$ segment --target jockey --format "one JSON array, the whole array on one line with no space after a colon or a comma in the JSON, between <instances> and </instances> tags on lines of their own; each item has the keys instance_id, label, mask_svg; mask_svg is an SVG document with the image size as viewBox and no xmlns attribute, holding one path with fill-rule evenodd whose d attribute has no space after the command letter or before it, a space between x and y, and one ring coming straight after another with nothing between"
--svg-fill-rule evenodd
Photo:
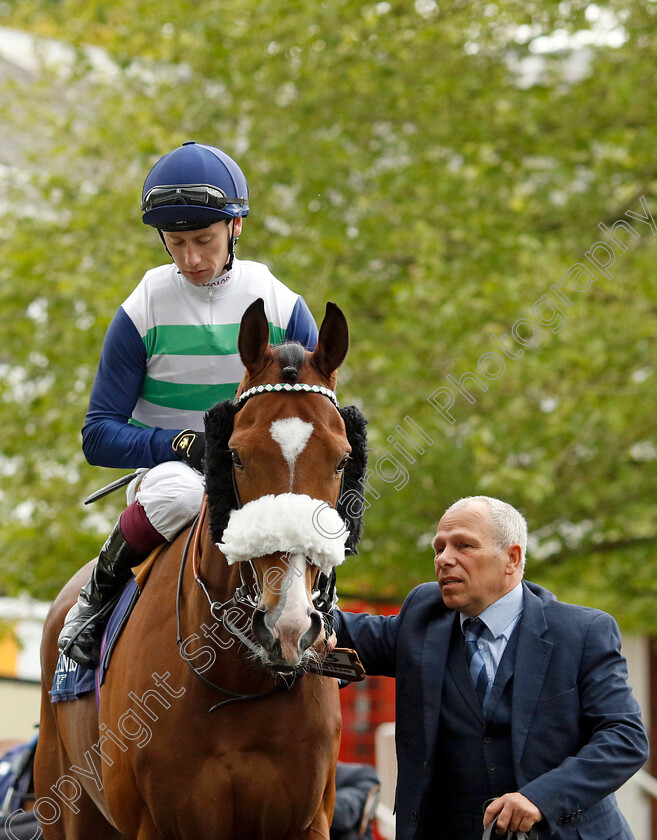
<instances>
[{"instance_id":1,"label":"jockey","mask_svg":"<svg viewBox=\"0 0 657 840\"><path fill-rule=\"evenodd\" d=\"M190 141L161 158L152 168L144 183L142 202L143 223L156 228L173 262L150 270L118 310L107 331L82 433L84 453L90 464L116 468L148 468L127 487L128 505L102 548L90 579L68 614L58 641L59 650L87 669L98 663L100 641L113 600L131 576L131 570L162 542L169 541L198 514L203 494L204 413L219 401L233 398L244 370L236 348L241 315L256 298L264 299L272 343L295 339L312 351L317 343L317 327L305 301L275 278L264 264L236 259L234 250L249 210L247 181L238 165L220 149Z\"/></svg>"}]
</instances>

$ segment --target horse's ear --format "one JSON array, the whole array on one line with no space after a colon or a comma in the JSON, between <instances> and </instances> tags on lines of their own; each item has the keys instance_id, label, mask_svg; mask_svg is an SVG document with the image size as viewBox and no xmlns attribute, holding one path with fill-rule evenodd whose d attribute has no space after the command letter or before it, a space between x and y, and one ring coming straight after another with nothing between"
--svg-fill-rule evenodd
<instances>
[{"instance_id":1,"label":"horse's ear","mask_svg":"<svg viewBox=\"0 0 657 840\"><path fill-rule=\"evenodd\" d=\"M269 351L269 327L265 311L263 299L257 298L246 310L242 316L238 340L238 349L240 357L249 374L253 375L259 372L265 365Z\"/></svg>"},{"instance_id":2,"label":"horse's ear","mask_svg":"<svg viewBox=\"0 0 657 840\"><path fill-rule=\"evenodd\" d=\"M317 369L319 373L327 379L338 369L347 354L349 343L349 334L347 321L341 309L335 303L327 302L325 315L319 333L317 346L310 359L311 364Z\"/></svg>"}]
</instances>

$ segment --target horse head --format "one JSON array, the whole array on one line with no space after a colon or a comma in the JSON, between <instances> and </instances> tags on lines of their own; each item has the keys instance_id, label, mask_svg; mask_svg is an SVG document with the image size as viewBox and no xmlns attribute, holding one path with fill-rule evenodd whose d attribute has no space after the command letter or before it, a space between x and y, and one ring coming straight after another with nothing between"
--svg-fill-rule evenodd
<instances>
[{"instance_id":1,"label":"horse head","mask_svg":"<svg viewBox=\"0 0 657 840\"><path fill-rule=\"evenodd\" d=\"M212 539L230 564L250 562L260 591L252 626L264 662L277 670L302 668L314 645L321 638L323 623L314 603L318 578L328 579L347 553L354 553L360 534L366 454L365 420L355 406L339 409L335 393L337 370L347 354L349 339L347 321L338 306L328 302L316 349L311 353L294 341L273 348L269 343L269 327L261 299L249 306L242 319L237 347L246 370L234 401L218 404L206 416L206 484Z\"/></svg>"}]
</instances>

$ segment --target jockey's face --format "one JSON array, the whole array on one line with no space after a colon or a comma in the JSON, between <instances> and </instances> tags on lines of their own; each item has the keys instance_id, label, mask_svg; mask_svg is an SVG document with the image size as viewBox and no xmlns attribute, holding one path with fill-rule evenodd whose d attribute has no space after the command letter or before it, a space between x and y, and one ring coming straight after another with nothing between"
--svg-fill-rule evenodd
<instances>
[{"instance_id":1,"label":"jockey's face","mask_svg":"<svg viewBox=\"0 0 657 840\"><path fill-rule=\"evenodd\" d=\"M435 553L434 566L445 605L470 617L475 617L514 587L522 579L521 550L520 545L512 545L500 550L495 543L488 507L485 502L476 501L445 514L439 523L433 545Z\"/></svg>"},{"instance_id":2,"label":"jockey's face","mask_svg":"<svg viewBox=\"0 0 657 840\"><path fill-rule=\"evenodd\" d=\"M240 235L242 227L242 218L228 221L220 221L200 230L177 231L173 232L163 231L164 242L181 274L192 284L201 285L210 282L220 275L229 258L229 241L231 233L236 237Z\"/></svg>"}]
</instances>

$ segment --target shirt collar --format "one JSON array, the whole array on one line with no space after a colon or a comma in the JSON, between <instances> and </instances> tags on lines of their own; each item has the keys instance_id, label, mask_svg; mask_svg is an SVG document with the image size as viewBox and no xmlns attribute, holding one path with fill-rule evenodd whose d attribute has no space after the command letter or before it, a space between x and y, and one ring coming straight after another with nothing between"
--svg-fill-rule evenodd
<instances>
[{"instance_id":1,"label":"shirt collar","mask_svg":"<svg viewBox=\"0 0 657 840\"><path fill-rule=\"evenodd\" d=\"M522 580L512 590L490 605L478 616L484 623L492 636L496 638L503 636L508 640L515 625L517 619L523 610L523 597ZM461 613L460 617L461 629L468 617Z\"/></svg>"},{"instance_id":2,"label":"shirt collar","mask_svg":"<svg viewBox=\"0 0 657 840\"><path fill-rule=\"evenodd\" d=\"M240 264L237 258L234 258L231 270L217 278L210 284L198 286L185 279L173 262L171 268L175 282L181 290L185 293L203 300L215 299L222 296L230 291L235 287L239 280L241 272Z\"/></svg>"}]
</instances>

